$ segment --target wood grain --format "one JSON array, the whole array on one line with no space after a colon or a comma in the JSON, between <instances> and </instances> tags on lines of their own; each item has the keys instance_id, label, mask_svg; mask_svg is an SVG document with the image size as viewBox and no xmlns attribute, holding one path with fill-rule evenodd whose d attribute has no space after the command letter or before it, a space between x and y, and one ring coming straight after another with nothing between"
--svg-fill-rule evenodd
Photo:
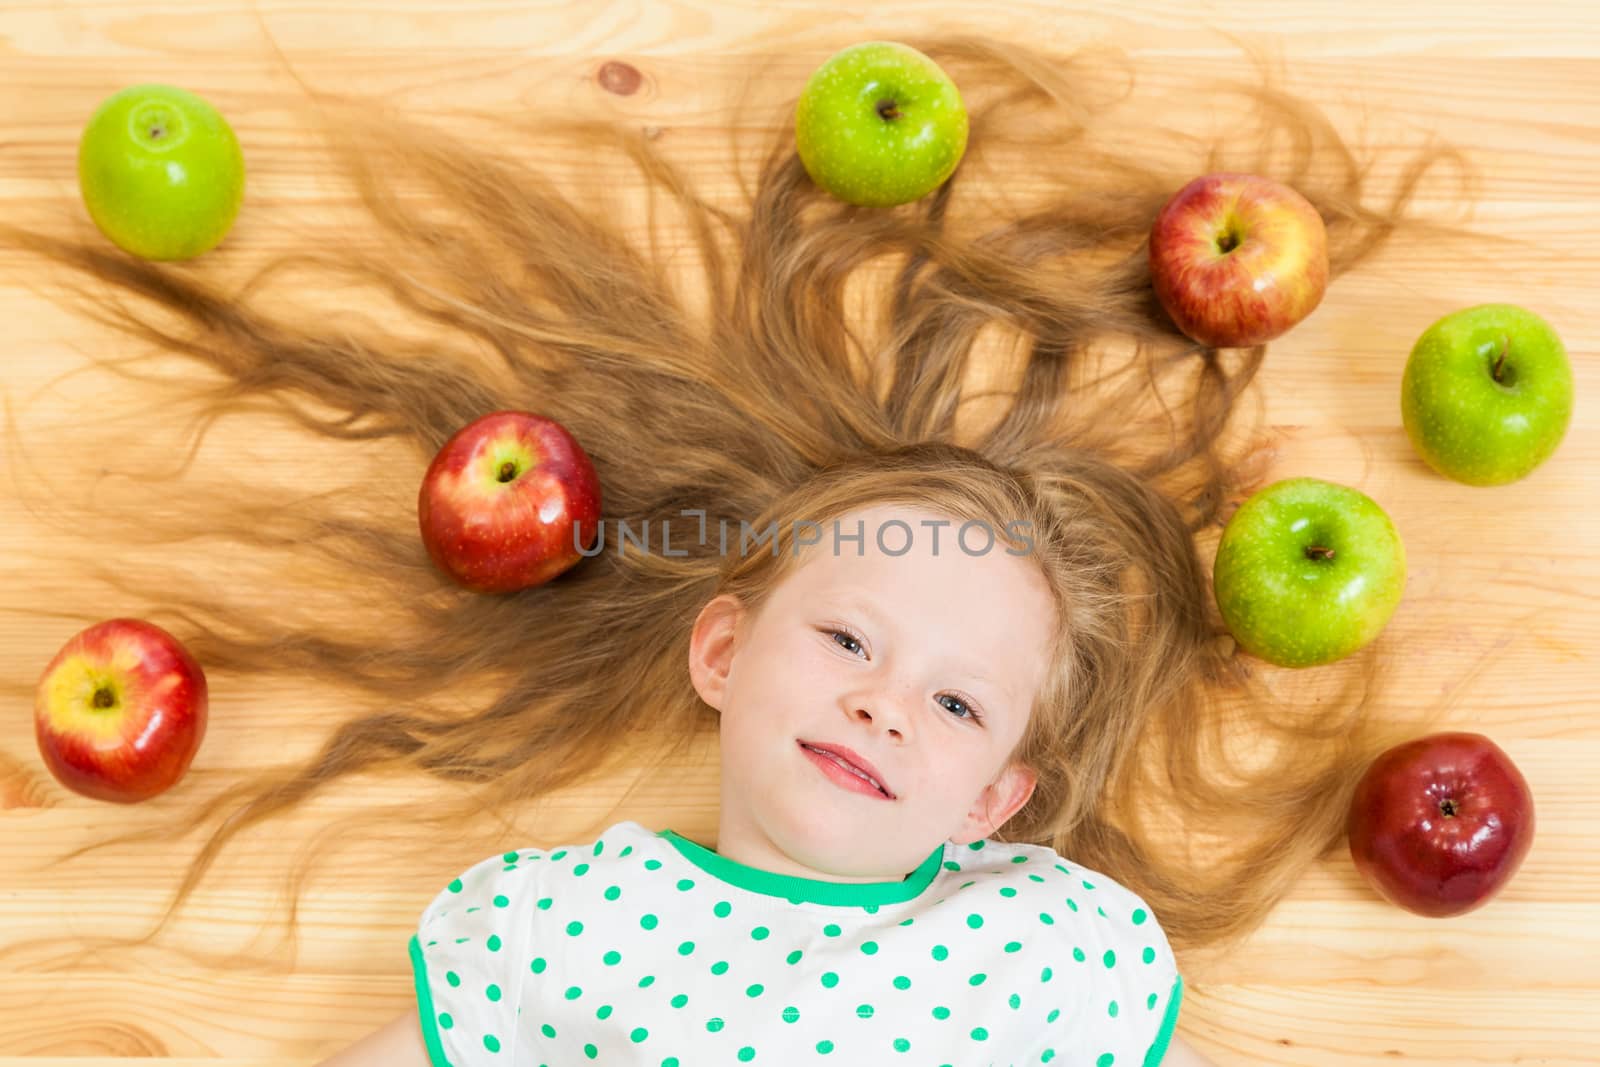
<instances>
[{"instance_id":1,"label":"wood grain","mask_svg":"<svg viewBox=\"0 0 1600 1067\"><path fill-rule=\"evenodd\" d=\"M105 94L146 79L183 84L213 99L239 131L251 166L248 209L208 269L231 278L288 249L364 235L349 228L355 205L301 125L292 73L321 89L376 94L420 117L465 105L534 122L543 108L637 119L713 198L736 199L739 152L764 147L809 70L835 49L856 40L962 28L1067 51L1102 42L1134 60L1145 109L1197 137L1228 136L1251 148L1226 97L1194 87L1252 74L1233 36L1263 44L1278 58L1281 85L1318 102L1341 133L1374 149L1373 190L1389 187L1409 154L1434 139L1463 147L1478 174L1470 218L1454 214L1460 188L1447 169L1423 186L1417 208L1482 230L1477 242L1397 242L1336 284L1316 314L1274 346L1257 383L1274 477L1310 473L1359 486L1391 512L1413 560L1408 594L1384 638L1400 665L1388 705L1399 719L1445 705L1449 724L1490 733L1522 767L1539 801L1539 837L1520 875L1490 907L1449 921L1425 921L1376 901L1340 856L1316 866L1244 950L1191 971L1180 1032L1219 1064L1574 1065L1600 1063L1600 801L1591 770L1599 761L1600 532L1593 521L1600 439L1590 398L1599 394L1600 5L1549 0L1514 5L1269 2L967 5L940 0L775 5L685 2L546 5L350 0L330 10L279 1L121 5L71 1L0 7L0 219L45 225L84 224L72 161L83 121ZM198 840L196 835L51 863L88 842L191 811L251 770L307 756L348 694L302 683L234 688L214 677L212 733L182 789L132 810L93 803L62 790L41 766L31 731L32 687L42 666L69 635L95 619L142 608L95 581L95 564L198 580L271 561L196 544L178 560L124 540L110 523L71 551L50 516L17 507L22 489L120 508L138 504L138 455L178 468L181 422L159 396L92 369L85 354L122 342L30 290L28 262L0 250L1 379L8 418L0 532L0 692L0 1066L288 1067L316 1062L399 1013L412 995L404 946L420 910L447 879L499 842L575 840L621 817L711 840L718 801L714 751L635 782L597 782L412 857L409 826L352 843L310 881L294 951L283 943L283 879L331 821L380 804L426 804L437 787L355 780L263 833L240 837L170 932L138 950L112 947L104 939L138 936L161 911ZM1524 304L1550 319L1565 340L1577 377L1578 410L1560 451L1528 480L1489 492L1434 478L1413 455L1398 420L1399 376L1412 340L1441 313L1489 299ZM332 470L393 471L393 454L317 441L258 411L219 422L195 455L195 471L217 477L241 461L264 483L317 483ZM151 442L115 456L79 446L84 419L101 433L124 423ZM642 74L637 92L618 97L596 79L608 59L626 60ZM539 166L574 177L594 163L552 145ZM1025 199L1060 178L1019 171L1009 191ZM607 182L622 196L638 191L637 175L620 169ZM306 611L338 611L311 595Z\"/></svg>"}]
</instances>

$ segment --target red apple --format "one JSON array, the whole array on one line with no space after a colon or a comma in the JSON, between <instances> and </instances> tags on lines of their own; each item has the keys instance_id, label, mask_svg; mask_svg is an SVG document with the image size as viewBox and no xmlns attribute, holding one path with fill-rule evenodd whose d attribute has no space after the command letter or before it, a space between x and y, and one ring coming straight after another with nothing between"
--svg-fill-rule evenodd
<instances>
[{"instance_id":1,"label":"red apple","mask_svg":"<svg viewBox=\"0 0 1600 1067\"><path fill-rule=\"evenodd\" d=\"M1418 914L1433 917L1455 916L1481 906L1511 879L1532 845L1536 813L1528 784L1508 756L1485 736L1466 732L1445 732L1423 737L1392 747L1377 758L1361 780L1352 799L1347 829L1352 860L1365 879L1385 899Z\"/></svg>"},{"instance_id":2,"label":"red apple","mask_svg":"<svg viewBox=\"0 0 1600 1067\"><path fill-rule=\"evenodd\" d=\"M422 539L431 559L460 585L481 593L509 592L545 583L576 564L598 534L601 505L600 483L590 460L575 438L555 420L525 411L500 411L479 418L457 431L435 456L422 479L417 509Z\"/></svg>"},{"instance_id":3,"label":"red apple","mask_svg":"<svg viewBox=\"0 0 1600 1067\"><path fill-rule=\"evenodd\" d=\"M1273 180L1248 174L1218 173L1194 178L1168 201L1154 221L1149 242L1149 269L1158 300L1181 332L1202 344L1214 347L1241 347L1259 344L1284 334L1313 311L1324 296L1329 272L1324 224L1316 209L1294 189Z\"/></svg>"},{"instance_id":4,"label":"red apple","mask_svg":"<svg viewBox=\"0 0 1600 1067\"><path fill-rule=\"evenodd\" d=\"M36 691L35 712L36 739L45 763L57 780L77 793L100 800L129 803L145 800L166 790L184 776L203 739L208 719L208 686L202 667L179 641L161 627L138 619L114 618L93 625L72 637L46 666Z\"/></svg>"}]
</instances>

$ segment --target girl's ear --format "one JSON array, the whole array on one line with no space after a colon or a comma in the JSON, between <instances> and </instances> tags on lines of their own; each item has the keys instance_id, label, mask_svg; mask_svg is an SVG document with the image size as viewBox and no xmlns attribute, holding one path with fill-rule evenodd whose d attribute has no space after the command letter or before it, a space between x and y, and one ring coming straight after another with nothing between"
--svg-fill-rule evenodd
<instances>
[{"instance_id":1,"label":"girl's ear","mask_svg":"<svg viewBox=\"0 0 1600 1067\"><path fill-rule=\"evenodd\" d=\"M1036 772L1013 761L996 780L984 789L973 805L958 832L949 839L956 845L967 844L990 836L1022 808L1031 796L1036 784Z\"/></svg>"},{"instance_id":2,"label":"girl's ear","mask_svg":"<svg viewBox=\"0 0 1600 1067\"><path fill-rule=\"evenodd\" d=\"M689 669L692 682L702 700L718 711L722 710L734 653L737 628L743 613L743 604L732 594L722 594L707 602L699 613L692 629L689 653Z\"/></svg>"}]
</instances>

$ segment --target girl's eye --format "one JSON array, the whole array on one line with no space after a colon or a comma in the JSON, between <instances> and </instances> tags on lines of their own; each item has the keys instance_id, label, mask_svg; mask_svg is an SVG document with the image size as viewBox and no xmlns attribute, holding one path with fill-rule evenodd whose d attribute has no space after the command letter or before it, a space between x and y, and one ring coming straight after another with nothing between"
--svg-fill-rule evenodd
<instances>
[{"instance_id":1,"label":"girl's eye","mask_svg":"<svg viewBox=\"0 0 1600 1067\"><path fill-rule=\"evenodd\" d=\"M837 629L829 629L825 631L833 639L834 643L855 656L863 647L859 639L848 631ZM949 697L956 706L966 711L965 716L957 713L955 717L966 721L981 722L983 717L976 707L963 698L947 693L940 697ZM855 647L847 647L846 643Z\"/></svg>"}]
</instances>

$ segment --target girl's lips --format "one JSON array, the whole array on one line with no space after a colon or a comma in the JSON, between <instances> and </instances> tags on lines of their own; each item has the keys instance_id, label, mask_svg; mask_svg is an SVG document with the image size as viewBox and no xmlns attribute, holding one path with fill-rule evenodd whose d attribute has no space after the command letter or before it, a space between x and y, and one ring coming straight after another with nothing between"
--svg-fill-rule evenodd
<instances>
[{"instance_id":1,"label":"girl's lips","mask_svg":"<svg viewBox=\"0 0 1600 1067\"><path fill-rule=\"evenodd\" d=\"M823 754L804 742L800 742L801 749L808 759L826 775L845 788L880 799L894 799L886 789L881 790L858 775L842 766L831 757Z\"/></svg>"}]
</instances>

